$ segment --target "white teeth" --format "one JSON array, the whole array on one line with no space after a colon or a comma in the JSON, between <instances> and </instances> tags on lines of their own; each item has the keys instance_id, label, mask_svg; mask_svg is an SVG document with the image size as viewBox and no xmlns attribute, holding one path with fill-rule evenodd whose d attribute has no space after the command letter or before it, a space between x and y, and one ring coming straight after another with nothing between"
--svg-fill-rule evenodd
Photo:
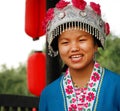
<instances>
[{"instance_id":1,"label":"white teeth","mask_svg":"<svg viewBox=\"0 0 120 111\"><path fill-rule=\"evenodd\" d=\"M75 55L70 57L74 58L78 58L83 56L81 55Z\"/></svg>"},{"instance_id":2,"label":"white teeth","mask_svg":"<svg viewBox=\"0 0 120 111\"><path fill-rule=\"evenodd\" d=\"M81 55L73 55L70 57L72 62L81 62L79 61L83 59L83 54L79 54Z\"/></svg>"}]
</instances>

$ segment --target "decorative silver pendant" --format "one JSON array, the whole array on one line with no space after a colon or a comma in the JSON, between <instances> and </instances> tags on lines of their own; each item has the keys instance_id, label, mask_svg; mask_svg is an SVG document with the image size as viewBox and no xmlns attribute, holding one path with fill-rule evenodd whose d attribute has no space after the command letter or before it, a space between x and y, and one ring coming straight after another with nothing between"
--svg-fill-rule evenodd
<instances>
[{"instance_id":1,"label":"decorative silver pendant","mask_svg":"<svg viewBox=\"0 0 120 111\"><path fill-rule=\"evenodd\" d=\"M100 18L99 22L99 26L102 27L103 26L103 22Z\"/></svg>"},{"instance_id":2,"label":"decorative silver pendant","mask_svg":"<svg viewBox=\"0 0 120 111\"><path fill-rule=\"evenodd\" d=\"M60 12L58 15L59 18L62 19L65 17L65 12Z\"/></svg>"},{"instance_id":3,"label":"decorative silver pendant","mask_svg":"<svg viewBox=\"0 0 120 111\"><path fill-rule=\"evenodd\" d=\"M85 17L87 15L85 11L80 11L80 15L83 17Z\"/></svg>"}]
</instances>

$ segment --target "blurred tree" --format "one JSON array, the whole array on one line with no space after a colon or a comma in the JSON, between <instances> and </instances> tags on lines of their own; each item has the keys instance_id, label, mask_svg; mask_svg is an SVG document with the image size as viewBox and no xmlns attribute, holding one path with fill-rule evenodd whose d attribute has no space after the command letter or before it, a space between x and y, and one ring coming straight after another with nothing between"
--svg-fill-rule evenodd
<instances>
[{"instance_id":1,"label":"blurred tree","mask_svg":"<svg viewBox=\"0 0 120 111\"><path fill-rule=\"evenodd\" d=\"M120 74L120 56L119 58L120 54L120 38L116 37L117 36L110 35L106 42L104 51L103 49L99 49L99 53L97 55L97 60L100 64L101 62L101 65L115 72Z\"/></svg>"},{"instance_id":2,"label":"blurred tree","mask_svg":"<svg viewBox=\"0 0 120 111\"><path fill-rule=\"evenodd\" d=\"M19 67L17 68L13 68L9 69L5 66L7 65L2 65L2 68L0 72L0 94L11 94L26 95L30 95L29 91L28 93L26 78L26 66L23 64L19 64Z\"/></svg>"}]
</instances>

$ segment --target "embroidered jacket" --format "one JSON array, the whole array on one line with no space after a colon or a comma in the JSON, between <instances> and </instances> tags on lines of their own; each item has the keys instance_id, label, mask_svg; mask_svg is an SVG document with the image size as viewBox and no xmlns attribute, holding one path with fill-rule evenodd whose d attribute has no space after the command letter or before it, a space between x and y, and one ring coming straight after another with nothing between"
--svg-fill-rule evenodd
<instances>
[{"instance_id":1,"label":"embroidered jacket","mask_svg":"<svg viewBox=\"0 0 120 111\"><path fill-rule=\"evenodd\" d=\"M101 77L101 81L100 81L94 102L92 109L92 111L120 111L120 76L117 74L106 69L102 69L104 70L104 72ZM40 97L39 110L40 111L68 111L68 109L66 97L65 91L63 89L63 81L64 75L60 77L55 81L47 86L43 91ZM79 111L77 110L70 110L73 111Z\"/></svg>"}]
</instances>

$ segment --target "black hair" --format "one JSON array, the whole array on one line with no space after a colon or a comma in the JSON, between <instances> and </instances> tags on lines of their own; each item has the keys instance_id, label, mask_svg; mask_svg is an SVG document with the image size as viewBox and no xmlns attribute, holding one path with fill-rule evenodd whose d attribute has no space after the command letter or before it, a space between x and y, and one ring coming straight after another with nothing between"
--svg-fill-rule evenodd
<instances>
[{"instance_id":1,"label":"black hair","mask_svg":"<svg viewBox=\"0 0 120 111\"><path fill-rule=\"evenodd\" d=\"M102 44L101 44L100 40L99 40L95 37L93 35L94 43L95 45L99 45L97 46L103 48Z\"/></svg>"}]
</instances>

